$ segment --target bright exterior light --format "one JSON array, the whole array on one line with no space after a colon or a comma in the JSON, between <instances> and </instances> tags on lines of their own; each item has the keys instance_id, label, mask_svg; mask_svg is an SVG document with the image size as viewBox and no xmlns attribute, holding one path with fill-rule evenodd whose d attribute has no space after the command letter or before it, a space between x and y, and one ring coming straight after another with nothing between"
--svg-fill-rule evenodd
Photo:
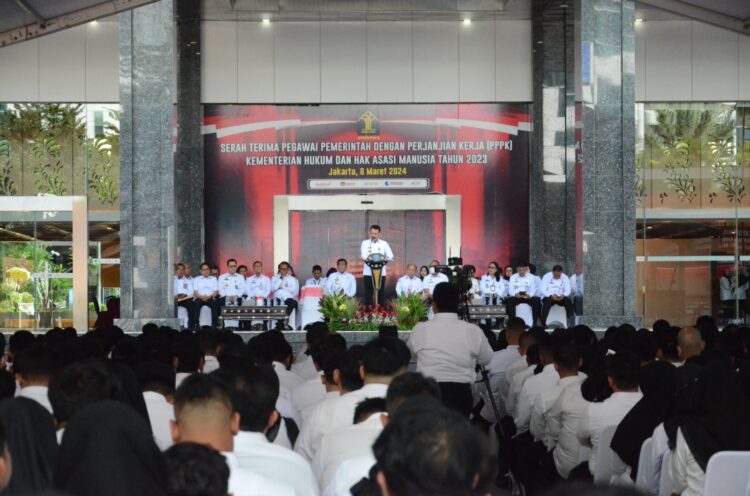
<instances>
[{"instance_id":1,"label":"bright exterior light","mask_svg":"<svg viewBox=\"0 0 750 496\"><path fill-rule=\"evenodd\" d=\"M463 20L463 24L466 25L470 25L472 21L470 18L467 18Z\"/></svg>"},{"instance_id":2,"label":"bright exterior light","mask_svg":"<svg viewBox=\"0 0 750 496\"><path fill-rule=\"evenodd\" d=\"M263 18L262 21L263 24L266 25L270 24L271 22L272 21L268 18Z\"/></svg>"}]
</instances>

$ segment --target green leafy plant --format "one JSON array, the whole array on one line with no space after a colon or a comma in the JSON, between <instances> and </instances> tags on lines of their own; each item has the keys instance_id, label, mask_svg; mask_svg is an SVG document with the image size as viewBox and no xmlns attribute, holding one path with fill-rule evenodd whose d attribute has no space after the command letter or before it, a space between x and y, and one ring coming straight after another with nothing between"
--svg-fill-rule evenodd
<instances>
[{"instance_id":1,"label":"green leafy plant","mask_svg":"<svg viewBox=\"0 0 750 496\"><path fill-rule=\"evenodd\" d=\"M91 147L88 148L89 152L89 163L88 184L89 190L94 192L102 203L113 205L118 197L119 191L119 187L113 175L114 164L112 158L112 143L106 138L95 139Z\"/></svg>"},{"instance_id":2,"label":"green leafy plant","mask_svg":"<svg viewBox=\"0 0 750 496\"><path fill-rule=\"evenodd\" d=\"M12 166L10 156L10 151L11 147L9 141L4 139L0 139L0 195L5 196L12 196L17 194L17 186L11 177L12 171Z\"/></svg>"},{"instance_id":3,"label":"green leafy plant","mask_svg":"<svg viewBox=\"0 0 750 496\"><path fill-rule=\"evenodd\" d=\"M332 331L348 329L349 322L353 320L357 311L358 303L357 299L341 294L329 294L323 296L320 301L320 310L329 326Z\"/></svg>"},{"instance_id":4,"label":"green leafy plant","mask_svg":"<svg viewBox=\"0 0 750 496\"><path fill-rule=\"evenodd\" d=\"M395 314L398 324L399 330L410 330L419 322L427 319L428 310L423 301L420 293L406 295L399 295L394 299L390 300L389 304Z\"/></svg>"},{"instance_id":5,"label":"green leafy plant","mask_svg":"<svg viewBox=\"0 0 750 496\"><path fill-rule=\"evenodd\" d=\"M45 138L40 142L36 142L31 145L32 152L39 161L33 168L35 180L34 182L40 193L46 193L61 196L67 195L68 191L62 176L64 166L61 159L61 145L53 138Z\"/></svg>"}]
</instances>

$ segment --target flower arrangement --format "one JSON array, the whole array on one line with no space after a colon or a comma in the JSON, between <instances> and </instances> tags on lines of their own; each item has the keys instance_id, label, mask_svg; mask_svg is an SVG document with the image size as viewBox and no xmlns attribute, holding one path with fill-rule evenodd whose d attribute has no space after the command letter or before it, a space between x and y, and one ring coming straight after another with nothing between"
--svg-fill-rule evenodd
<instances>
[{"instance_id":1,"label":"flower arrangement","mask_svg":"<svg viewBox=\"0 0 750 496\"><path fill-rule=\"evenodd\" d=\"M395 312L399 330L410 330L419 322L427 319L428 310L422 299L421 294L417 293L408 295L399 295L388 303Z\"/></svg>"},{"instance_id":2,"label":"flower arrangement","mask_svg":"<svg viewBox=\"0 0 750 496\"><path fill-rule=\"evenodd\" d=\"M320 310L331 331L349 330L362 331L376 331L382 326L397 326L399 330L410 330L420 321L427 318L427 310L419 294L398 297L392 300L386 305L367 306L359 304L358 299L338 294L330 294L322 297L320 301Z\"/></svg>"}]
</instances>

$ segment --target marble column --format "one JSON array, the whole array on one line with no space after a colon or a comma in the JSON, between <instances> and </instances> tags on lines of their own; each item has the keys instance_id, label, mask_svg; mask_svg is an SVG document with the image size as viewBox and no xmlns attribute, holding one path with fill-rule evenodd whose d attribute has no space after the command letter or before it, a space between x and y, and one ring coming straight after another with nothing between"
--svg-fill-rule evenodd
<instances>
[{"instance_id":1,"label":"marble column","mask_svg":"<svg viewBox=\"0 0 750 496\"><path fill-rule=\"evenodd\" d=\"M634 79L634 0L533 0L533 50L534 86L530 218L531 261L537 264L540 275L557 263L563 264L566 273L584 274L583 322L596 328L626 322L637 323L636 312L635 232Z\"/></svg>"},{"instance_id":2,"label":"marble column","mask_svg":"<svg viewBox=\"0 0 750 496\"><path fill-rule=\"evenodd\" d=\"M533 15L533 78L534 82L532 116L533 127L531 151L532 160L530 182L531 191L530 202L530 262L537 266L537 274L541 276L557 264L561 264L566 273L573 273L576 265L575 234L576 209L575 166L576 153L575 120L575 12L572 1L560 0L534 0L532 5Z\"/></svg>"},{"instance_id":3,"label":"marble column","mask_svg":"<svg viewBox=\"0 0 750 496\"><path fill-rule=\"evenodd\" d=\"M175 192L175 222L176 260L192 264L195 274L204 257L203 200L204 169L201 128L202 122L201 91L201 0L180 0L175 3L177 76L176 83L176 114L177 134L176 138L174 186Z\"/></svg>"},{"instance_id":4,"label":"marble column","mask_svg":"<svg viewBox=\"0 0 750 496\"><path fill-rule=\"evenodd\" d=\"M584 322L592 326L602 327L623 322L639 323L636 313L636 284L635 235L636 221L635 170L634 33L635 13L633 0L580 0L580 33L582 158L583 164L583 262L585 274L584 311Z\"/></svg>"},{"instance_id":5,"label":"marble column","mask_svg":"<svg viewBox=\"0 0 750 496\"><path fill-rule=\"evenodd\" d=\"M172 296L175 209L172 123L174 114L172 93L174 24L173 0L161 0L155 3L120 14L119 27L120 32L121 174L121 317L116 323L126 331L138 331L145 322L155 322L176 326Z\"/></svg>"}]
</instances>

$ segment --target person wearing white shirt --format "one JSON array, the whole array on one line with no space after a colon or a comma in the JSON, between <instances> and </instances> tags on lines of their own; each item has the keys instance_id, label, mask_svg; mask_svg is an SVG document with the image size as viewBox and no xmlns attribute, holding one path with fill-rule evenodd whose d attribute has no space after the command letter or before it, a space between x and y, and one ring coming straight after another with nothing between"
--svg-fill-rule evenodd
<instances>
[{"instance_id":1,"label":"person wearing white shirt","mask_svg":"<svg viewBox=\"0 0 750 496\"><path fill-rule=\"evenodd\" d=\"M320 448L316 453L312 465L322 490L325 490L332 481L338 468L344 461L369 454L372 446L383 429L381 414L386 410L386 403L384 398L367 398L360 402L356 407L354 415L354 425L343 427L328 433L322 439Z\"/></svg>"},{"instance_id":2,"label":"person wearing white shirt","mask_svg":"<svg viewBox=\"0 0 750 496\"><path fill-rule=\"evenodd\" d=\"M426 376L434 378L440 385L444 404L468 416L472 410L473 400L471 385L476 378L475 365L485 366L490 362L493 352L483 332L478 326L458 319L458 310L459 290L454 284L442 283L435 287L432 304L435 317L432 321L419 323L413 328L408 345L417 363L417 370Z\"/></svg>"},{"instance_id":3,"label":"person wearing white shirt","mask_svg":"<svg viewBox=\"0 0 750 496\"><path fill-rule=\"evenodd\" d=\"M235 496L270 496L274 495L295 496L295 489L285 480L273 480L265 476L255 473L241 465L234 447L234 436L240 431L240 414L234 411L231 393L228 386L208 375L194 374L185 380L175 393L175 419L171 424L172 439L176 444L190 442L207 445L223 454L230 469L229 482L229 493Z\"/></svg>"},{"instance_id":4,"label":"person wearing white shirt","mask_svg":"<svg viewBox=\"0 0 750 496\"><path fill-rule=\"evenodd\" d=\"M271 280L267 276L263 274L263 264L259 261L255 261L253 264L253 275L246 278L246 287L245 291L248 301L252 305L263 305L271 292Z\"/></svg>"},{"instance_id":5,"label":"person wearing white shirt","mask_svg":"<svg viewBox=\"0 0 750 496\"><path fill-rule=\"evenodd\" d=\"M332 401L321 404L321 408L316 409L305 422L294 450L310 460L314 459L323 438L328 433L340 428L352 425L354 420L354 412L358 403L367 398L385 398L388 386L393 378L406 370L409 360L408 350L402 341L393 338L379 337L368 342L361 351L362 357L360 372L364 385L359 389L349 392L343 392L340 397Z\"/></svg>"},{"instance_id":6,"label":"person wearing white shirt","mask_svg":"<svg viewBox=\"0 0 750 496\"><path fill-rule=\"evenodd\" d=\"M589 404L583 397L580 382L571 381L563 386L558 397L551 407L547 415L547 420L544 437L548 443L554 443L552 454L556 470L562 478L567 479L572 469L589 459L591 451L590 447L582 445L577 438L577 432L584 411L588 408Z\"/></svg>"},{"instance_id":7,"label":"person wearing white shirt","mask_svg":"<svg viewBox=\"0 0 750 496\"><path fill-rule=\"evenodd\" d=\"M515 375L527 369L528 365L526 357L529 347L536 343L536 338L535 334L528 332L522 332L518 340L518 351L521 357L515 361L506 368L504 376L500 381L500 398L506 407L506 412L510 415L510 410L508 407L508 401L512 382ZM523 325L525 330L525 324L522 319L510 318L507 322L519 322L515 325Z\"/></svg>"},{"instance_id":8,"label":"person wearing white shirt","mask_svg":"<svg viewBox=\"0 0 750 496\"><path fill-rule=\"evenodd\" d=\"M305 326L305 348L299 351L296 356L291 369L295 374L299 375L302 379L307 380L318 377L318 372L311 358L311 352L313 344L328 334L328 326L323 322L314 322Z\"/></svg>"},{"instance_id":9,"label":"person wearing white shirt","mask_svg":"<svg viewBox=\"0 0 750 496\"><path fill-rule=\"evenodd\" d=\"M404 296L422 292L422 280L416 275L417 267L415 264L407 264L407 273L398 280L396 286L396 291L397 295Z\"/></svg>"},{"instance_id":10,"label":"person wearing white shirt","mask_svg":"<svg viewBox=\"0 0 750 496\"><path fill-rule=\"evenodd\" d=\"M289 316L298 306L297 300L299 293L299 282L294 276L290 274L290 266L288 262L284 261L278 264L278 273L272 278L272 287L274 294L274 300L279 303L286 305L286 315ZM288 331L295 327L294 322L290 325L286 325ZM282 324L280 320L279 325Z\"/></svg>"},{"instance_id":11,"label":"person wearing white shirt","mask_svg":"<svg viewBox=\"0 0 750 496\"><path fill-rule=\"evenodd\" d=\"M517 405L514 417L516 427L518 433L528 432L533 406L538 396L544 392L554 388L560 378L558 373L554 364L554 355L556 348L556 343L554 338L548 335L544 335L538 344L540 362L543 367L541 372L528 378L524 383L519 393Z\"/></svg>"},{"instance_id":12,"label":"person wearing white shirt","mask_svg":"<svg viewBox=\"0 0 750 496\"><path fill-rule=\"evenodd\" d=\"M488 272L481 277L480 286L481 295L484 299L486 305L498 305L507 295L507 290L508 290L506 282L501 276L498 262L492 261L488 266Z\"/></svg>"},{"instance_id":13,"label":"person wearing white shirt","mask_svg":"<svg viewBox=\"0 0 750 496\"><path fill-rule=\"evenodd\" d=\"M554 360L554 367L560 378L553 387L541 392L535 399L532 409L529 430L535 439L542 442L549 451L555 447L555 442L547 431L547 426L550 410L565 387L570 383L581 384L587 375L578 371L582 363L574 343L567 343L555 349Z\"/></svg>"},{"instance_id":14,"label":"person wearing white shirt","mask_svg":"<svg viewBox=\"0 0 750 496\"><path fill-rule=\"evenodd\" d=\"M423 293L428 302L432 299L434 290L437 285L442 282L449 282L448 276L437 270L439 263L437 260L431 260L429 268L429 273L423 279Z\"/></svg>"},{"instance_id":15,"label":"person wearing white shirt","mask_svg":"<svg viewBox=\"0 0 750 496\"><path fill-rule=\"evenodd\" d=\"M337 271L328 277L328 292L331 294L344 294L351 297L354 297L356 293L356 281L353 275L347 272L346 272L348 263L346 259L341 258L337 262Z\"/></svg>"},{"instance_id":16,"label":"person wearing white shirt","mask_svg":"<svg viewBox=\"0 0 750 496\"><path fill-rule=\"evenodd\" d=\"M327 278L322 276L322 269L320 265L314 265L312 268L312 273L313 277L309 278L305 283L304 287L321 287L325 294L327 291L327 285L328 283Z\"/></svg>"},{"instance_id":17,"label":"person wearing white shirt","mask_svg":"<svg viewBox=\"0 0 750 496\"><path fill-rule=\"evenodd\" d=\"M16 393L16 397L24 397L35 401L42 406L52 415L53 411L48 395L49 384L58 367L59 360L54 352L49 347L33 344L32 346L19 352L14 356L13 365L13 371L19 388Z\"/></svg>"},{"instance_id":18,"label":"person wearing white shirt","mask_svg":"<svg viewBox=\"0 0 750 496\"><path fill-rule=\"evenodd\" d=\"M275 407L276 399L280 390L278 380L273 370L266 366L261 366L249 371L239 371L231 372L232 378L230 382L235 393L234 408L239 414L239 429L234 438L234 451L239 467L272 480L282 481L292 487L296 496L315 496L319 494L317 481L309 463L289 448L268 441L268 433L281 420ZM287 435L279 431L278 436Z\"/></svg>"},{"instance_id":19,"label":"person wearing white shirt","mask_svg":"<svg viewBox=\"0 0 750 496\"><path fill-rule=\"evenodd\" d=\"M534 275L529 272L529 263L523 262L518 265L516 273L511 276L508 287L508 297L506 300L506 307L508 315L512 317L516 316L515 310L517 305L527 303L532 309L533 322L535 323L539 318L541 309L541 303L540 298L536 295L539 289L537 279Z\"/></svg>"},{"instance_id":20,"label":"person wearing white shirt","mask_svg":"<svg viewBox=\"0 0 750 496\"><path fill-rule=\"evenodd\" d=\"M326 335L315 342L311 350L311 360L316 370L316 375L312 378L295 387L291 392L291 401L299 419L303 420L302 412L310 407L319 403L326 397L327 387L325 383L324 370L332 356L347 350L346 340L339 334L334 333Z\"/></svg>"},{"instance_id":21,"label":"person wearing white shirt","mask_svg":"<svg viewBox=\"0 0 750 496\"><path fill-rule=\"evenodd\" d=\"M555 265L552 271L544 275L541 284L541 289L543 297L541 319L543 324L546 325L548 315L553 305L564 306L568 322L574 314L573 303L571 299L571 285L568 276L563 273L563 269L561 265Z\"/></svg>"},{"instance_id":22,"label":"person wearing white shirt","mask_svg":"<svg viewBox=\"0 0 750 496\"><path fill-rule=\"evenodd\" d=\"M212 319L212 325L217 328L218 318L217 304L218 288L218 282L216 278L210 275L210 265L204 262L200 266L200 276L195 277L193 280L194 299L193 304L193 322L198 324L201 310L204 306L208 306L211 311Z\"/></svg>"},{"instance_id":23,"label":"person wearing white shirt","mask_svg":"<svg viewBox=\"0 0 750 496\"><path fill-rule=\"evenodd\" d=\"M642 397L638 384L638 377L640 366L640 361L638 357L628 352L619 352L606 358L606 369L609 385L613 392L609 398L600 403L592 403L584 410L577 433L578 440L583 444L591 447L591 454L588 461L588 470L591 474L595 474L596 460L596 451L601 433L605 427L618 424L630 410Z\"/></svg>"},{"instance_id":24,"label":"person wearing white shirt","mask_svg":"<svg viewBox=\"0 0 750 496\"><path fill-rule=\"evenodd\" d=\"M501 393L501 385L503 382L506 374L506 370L521 358L522 356L519 350L519 340L524 330L524 324L522 319L514 318L507 321L505 332L506 339L508 344L506 348L493 352L492 357L489 363L486 367L490 386L501 417L506 415L505 402ZM484 401L484 405L480 413L483 418L491 423L496 421L495 416L494 409L491 404L491 399L486 391L486 386L483 384L477 384L479 395Z\"/></svg>"},{"instance_id":25,"label":"person wearing white shirt","mask_svg":"<svg viewBox=\"0 0 750 496\"><path fill-rule=\"evenodd\" d=\"M188 315L188 328L194 328L196 324L193 321L193 296L194 292L192 279L185 275L185 264L181 263L176 263L175 274L173 281L173 293L177 306L185 308Z\"/></svg>"},{"instance_id":26,"label":"person wearing white shirt","mask_svg":"<svg viewBox=\"0 0 750 496\"><path fill-rule=\"evenodd\" d=\"M219 294L219 306L238 306L241 302L242 296L246 289L245 278L237 272L237 268L238 264L236 260L232 258L227 261L227 272L223 274L218 278Z\"/></svg>"},{"instance_id":27,"label":"person wearing white shirt","mask_svg":"<svg viewBox=\"0 0 750 496\"><path fill-rule=\"evenodd\" d=\"M369 227L369 238L362 241L360 249L360 254L363 261L363 280L365 292L365 305L373 305L373 288L372 270L365 262L369 256L377 253L383 255L388 262L394 260L394 255L389 244L380 238L381 234L381 226L374 224ZM382 267L380 286L378 293L378 300L381 305L385 304L384 295L385 281L387 273L387 266Z\"/></svg>"},{"instance_id":28,"label":"person wearing white shirt","mask_svg":"<svg viewBox=\"0 0 750 496\"><path fill-rule=\"evenodd\" d=\"M174 409L175 373L173 368L166 364L158 362L146 362L136 366L135 373L143 390L143 395L154 439L160 450L164 451L173 445L170 426L174 418Z\"/></svg>"},{"instance_id":29,"label":"person wearing white shirt","mask_svg":"<svg viewBox=\"0 0 750 496\"><path fill-rule=\"evenodd\" d=\"M533 376L538 363L530 361L530 354L527 353L525 359L527 363L527 368L514 375L510 387L508 397L506 404L506 410L509 415L514 418L516 417L518 399L524 383L528 379Z\"/></svg>"}]
</instances>

